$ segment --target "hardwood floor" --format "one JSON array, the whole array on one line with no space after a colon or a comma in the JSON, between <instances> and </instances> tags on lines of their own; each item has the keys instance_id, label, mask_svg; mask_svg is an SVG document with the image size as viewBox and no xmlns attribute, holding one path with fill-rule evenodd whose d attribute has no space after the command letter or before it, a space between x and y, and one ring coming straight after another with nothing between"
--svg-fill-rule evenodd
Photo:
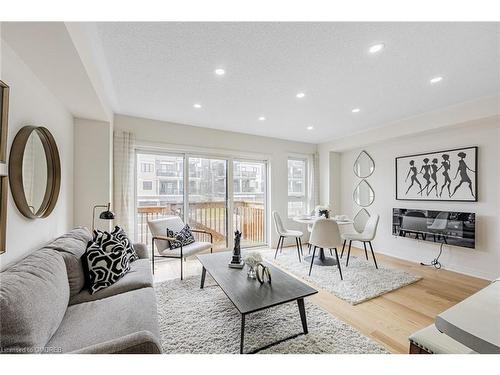
<instances>
[{"instance_id":1,"label":"hardwood floor","mask_svg":"<svg viewBox=\"0 0 500 375\"><path fill-rule=\"evenodd\" d=\"M310 300L378 342L384 346L392 353L408 353L408 336L412 333L433 323L436 315L459 302L489 284L489 281L464 275L443 269L437 270L432 267L424 267L419 264L402 260L376 253L378 263L405 270L420 275L424 278L418 282L354 306L321 289L314 285L320 292L316 295L311 297ZM180 277L179 260L156 260L155 282L159 282ZM184 276L201 275L201 264L193 257L184 262ZM364 251L353 247L352 254L364 256ZM283 251L296 251L293 247L283 248Z\"/></svg>"}]
</instances>

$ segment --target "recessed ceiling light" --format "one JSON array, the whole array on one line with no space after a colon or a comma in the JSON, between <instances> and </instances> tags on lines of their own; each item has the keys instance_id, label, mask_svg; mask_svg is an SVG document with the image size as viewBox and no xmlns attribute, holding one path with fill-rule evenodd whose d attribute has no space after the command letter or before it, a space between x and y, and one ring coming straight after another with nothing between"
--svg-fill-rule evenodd
<instances>
[{"instance_id":1,"label":"recessed ceiling light","mask_svg":"<svg viewBox=\"0 0 500 375\"><path fill-rule=\"evenodd\" d=\"M221 68L217 68L215 71L215 74L219 76L221 76L225 75L225 70Z\"/></svg>"},{"instance_id":2,"label":"recessed ceiling light","mask_svg":"<svg viewBox=\"0 0 500 375\"><path fill-rule=\"evenodd\" d=\"M196 103L192 106L197 109L203 108L202 107L202 105L198 103Z\"/></svg>"},{"instance_id":3,"label":"recessed ceiling light","mask_svg":"<svg viewBox=\"0 0 500 375\"><path fill-rule=\"evenodd\" d=\"M360 112L360 108L355 108L350 112L355 113L359 113Z\"/></svg>"},{"instance_id":4,"label":"recessed ceiling light","mask_svg":"<svg viewBox=\"0 0 500 375\"><path fill-rule=\"evenodd\" d=\"M373 54L381 51L385 46L385 44L383 43L373 44L369 49L369 52Z\"/></svg>"},{"instance_id":5,"label":"recessed ceiling light","mask_svg":"<svg viewBox=\"0 0 500 375\"><path fill-rule=\"evenodd\" d=\"M431 84L434 84L439 82L442 81L443 77L441 76L437 76L433 78L430 81Z\"/></svg>"},{"instance_id":6,"label":"recessed ceiling light","mask_svg":"<svg viewBox=\"0 0 500 375\"><path fill-rule=\"evenodd\" d=\"M307 126L306 130L307 129L308 130L312 130L315 128L312 126Z\"/></svg>"},{"instance_id":7,"label":"recessed ceiling light","mask_svg":"<svg viewBox=\"0 0 500 375\"><path fill-rule=\"evenodd\" d=\"M305 97L305 93L304 92L300 92L296 94L296 97L299 98L303 98Z\"/></svg>"},{"instance_id":8,"label":"recessed ceiling light","mask_svg":"<svg viewBox=\"0 0 500 375\"><path fill-rule=\"evenodd\" d=\"M260 121L264 121L267 119L265 118L267 117L261 116L257 119Z\"/></svg>"}]
</instances>

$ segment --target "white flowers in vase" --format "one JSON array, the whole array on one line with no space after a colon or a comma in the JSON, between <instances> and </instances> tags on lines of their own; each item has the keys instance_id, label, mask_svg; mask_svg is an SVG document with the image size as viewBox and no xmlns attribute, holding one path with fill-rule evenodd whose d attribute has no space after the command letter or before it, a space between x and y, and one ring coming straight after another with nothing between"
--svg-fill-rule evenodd
<instances>
[{"instance_id":1,"label":"white flowers in vase","mask_svg":"<svg viewBox=\"0 0 500 375\"><path fill-rule=\"evenodd\" d=\"M246 265L248 265L249 269L247 275L251 278L256 278L256 269L257 265L261 263L263 259L260 253L254 252L248 254L244 257L244 261Z\"/></svg>"}]
</instances>

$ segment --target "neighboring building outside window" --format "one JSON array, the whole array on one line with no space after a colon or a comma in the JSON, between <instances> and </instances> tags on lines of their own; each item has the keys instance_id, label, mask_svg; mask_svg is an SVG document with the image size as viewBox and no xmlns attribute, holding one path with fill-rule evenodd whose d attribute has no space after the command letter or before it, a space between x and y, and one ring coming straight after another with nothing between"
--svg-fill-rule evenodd
<instances>
[{"instance_id":1,"label":"neighboring building outside window","mask_svg":"<svg viewBox=\"0 0 500 375\"><path fill-rule=\"evenodd\" d=\"M153 172L154 166L152 163L141 163L141 172L145 173L149 173Z\"/></svg>"},{"instance_id":2,"label":"neighboring building outside window","mask_svg":"<svg viewBox=\"0 0 500 375\"><path fill-rule=\"evenodd\" d=\"M143 190L147 190L148 191L152 190L152 181L143 181Z\"/></svg>"}]
</instances>

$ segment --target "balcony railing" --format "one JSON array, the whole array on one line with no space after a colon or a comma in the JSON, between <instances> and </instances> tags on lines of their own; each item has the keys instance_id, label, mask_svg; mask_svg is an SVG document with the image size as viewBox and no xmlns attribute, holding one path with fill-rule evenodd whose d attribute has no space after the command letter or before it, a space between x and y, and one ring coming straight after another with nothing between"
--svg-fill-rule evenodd
<instances>
[{"instance_id":1,"label":"balcony railing","mask_svg":"<svg viewBox=\"0 0 500 375\"><path fill-rule=\"evenodd\" d=\"M232 234L230 234L230 241L226 245L226 237L227 227L225 202L200 202L189 204L188 220L190 227L207 231L212 234L215 248L221 248L232 247ZM234 201L234 209L232 217L235 230L238 229L242 232L242 246L248 247L265 244L265 211L263 203L244 201ZM182 217L183 203L170 203L162 206L146 207L137 207L137 241L151 246L151 234L147 222L156 219L171 215L178 215ZM201 237L196 239L203 240Z\"/></svg>"}]
</instances>

